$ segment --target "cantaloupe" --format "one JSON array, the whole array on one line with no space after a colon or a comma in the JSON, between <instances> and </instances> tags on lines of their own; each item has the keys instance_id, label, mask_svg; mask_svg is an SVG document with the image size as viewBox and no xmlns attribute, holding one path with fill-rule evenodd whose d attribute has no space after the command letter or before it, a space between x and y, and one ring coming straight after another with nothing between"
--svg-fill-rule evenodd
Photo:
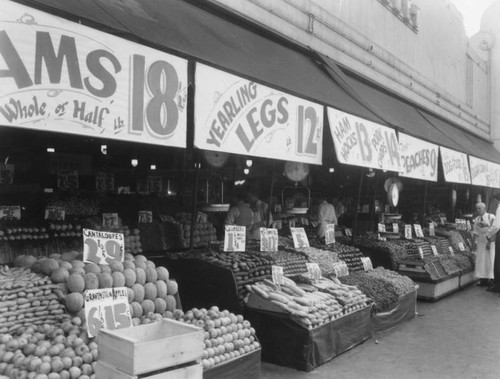
<instances>
[{"instance_id":1,"label":"cantaloupe","mask_svg":"<svg viewBox=\"0 0 500 379\"><path fill-rule=\"evenodd\" d=\"M132 288L127 288L128 302L129 304L133 302L135 299L135 294Z\"/></svg>"},{"instance_id":2,"label":"cantaloupe","mask_svg":"<svg viewBox=\"0 0 500 379\"><path fill-rule=\"evenodd\" d=\"M169 295L175 295L178 291L178 285L176 281L172 280L169 280L166 282L167 286L167 291Z\"/></svg>"},{"instance_id":3,"label":"cantaloupe","mask_svg":"<svg viewBox=\"0 0 500 379\"><path fill-rule=\"evenodd\" d=\"M70 271L69 269L70 274L78 274L85 275L86 273L83 267L73 267Z\"/></svg>"},{"instance_id":4,"label":"cantaloupe","mask_svg":"<svg viewBox=\"0 0 500 379\"><path fill-rule=\"evenodd\" d=\"M104 288L111 288L113 285L113 279L110 273L100 273L98 276L99 284L99 288L103 289Z\"/></svg>"},{"instance_id":5,"label":"cantaloupe","mask_svg":"<svg viewBox=\"0 0 500 379\"><path fill-rule=\"evenodd\" d=\"M124 287L125 285L125 278L123 273L119 271L116 271L112 273L113 287Z\"/></svg>"},{"instance_id":6,"label":"cantaloupe","mask_svg":"<svg viewBox=\"0 0 500 379\"><path fill-rule=\"evenodd\" d=\"M134 260L137 262L138 261L143 261L144 263L148 260L147 259L144 255L139 254L139 255L134 256Z\"/></svg>"},{"instance_id":7,"label":"cantaloupe","mask_svg":"<svg viewBox=\"0 0 500 379\"><path fill-rule=\"evenodd\" d=\"M72 266L75 267L80 267L84 268L85 267L85 263L81 260L76 259L72 261L71 262Z\"/></svg>"},{"instance_id":8,"label":"cantaloupe","mask_svg":"<svg viewBox=\"0 0 500 379\"><path fill-rule=\"evenodd\" d=\"M85 289L85 281L83 276L79 274L74 273L69 276L66 283L67 283L67 287L69 292L77 292L82 293Z\"/></svg>"},{"instance_id":9,"label":"cantaloupe","mask_svg":"<svg viewBox=\"0 0 500 379\"><path fill-rule=\"evenodd\" d=\"M158 281L159 280L165 281L169 280L169 272L165 267L161 266L160 266L156 268L158 278L157 276Z\"/></svg>"},{"instance_id":10,"label":"cantaloupe","mask_svg":"<svg viewBox=\"0 0 500 379\"><path fill-rule=\"evenodd\" d=\"M74 292L69 294L68 294L65 299L66 306L69 312L74 313L78 312L79 311L83 308L84 304L84 299L82 294L78 292Z\"/></svg>"},{"instance_id":11,"label":"cantaloupe","mask_svg":"<svg viewBox=\"0 0 500 379\"><path fill-rule=\"evenodd\" d=\"M136 268L140 268L144 270L146 270L147 267L145 261L139 260L134 262L136 263L135 264Z\"/></svg>"},{"instance_id":12,"label":"cantaloupe","mask_svg":"<svg viewBox=\"0 0 500 379\"><path fill-rule=\"evenodd\" d=\"M143 285L146 283L146 275L145 270L144 270L141 268L137 268L135 269L136 275L136 283Z\"/></svg>"},{"instance_id":13,"label":"cantaloupe","mask_svg":"<svg viewBox=\"0 0 500 379\"><path fill-rule=\"evenodd\" d=\"M127 261L127 260L123 262L123 265L124 269L134 269L134 271L136 267L134 261Z\"/></svg>"},{"instance_id":14,"label":"cantaloupe","mask_svg":"<svg viewBox=\"0 0 500 379\"><path fill-rule=\"evenodd\" d=\"M124 271L124 267L122 263L118 261L112 261L111 263L110 261L109 267L110 267L112 272L119 271L117 272L122 272Z\"/></svg>"},{"instance_id":15,"label":"cantaloupe","mask_svg":"<svg viewBox=\"0 0 500 379\"><path fill-rule=\"evenodd\" d=\"M163 314L166 310L166 302L164 299L160 298L156 298L154 301L155 307L155 312L158 313Z\"/></svg>"},{"instance_id":16,"label":"cantaloupe","mask_svg":"<svg viewBox=\"0 0 500 379\"><path fill-rule=\"evenodd\" d=\"M171 295L167 295L165 299L166 305L166 309L169 311L173 312L176 308L176 302L175 297Z\"/></svg>"},{"instance_id":17,"label":"cantaloupe","mask_svg":"<svg viewBox=\"0 0 500 379\"><path fill-rule=\"evenodd\" d=\"M125 253L124 260L125 261L134 261L135 258L134 257L131 253Z\"/></svg>"},{"instance_id":18,"label":"cantaloupe","mask_svg":"<svg viewBox=\"0 0 500 379\"><path fill-rule=\"evenodd\" d=\"M38 258L32 255L27 255L25 256L24 256L21 262L22 262L22 267L30 268L37 262Z\"/></svg>"},{"instance_id":19,"label":"cantaloupe","mask_svg":"<svg viewBox=\"0 0 500 379\"><path fill-rule=\"evenodd\" d=\"M146 282L148 282L152 283L156 282L158 277L156 269L151 267L147 267L145 271L146 277Z\"/></svg>"},{"instance_id":20,"label":"cantaloupe","mask_svg":"<svg viewBox=\"0 0 500 379\"><path fill-rule=\"evenodd\" d=\"M84 275L85 285L85 289L87 290L94 289L98 289L99 287L99 280L96 274L92 273L87 273Z\"/></svg>"},{"instance_id":21,"label":"cantaloupe","mask_svg":"<svg viewBox=\"0 0 500 379\"><path fill-rule=\"evenodd\" d=\"M99 264L100 272L103 273L110 273L110 275L112 271L109 265L101 264Z\"/></svg>"},{"instance_id":22,"label":"cantaloupe","mask_svg":"<svg viewBox=\"0 0 500 379\"><path fill-rule=\"evenodd\" d=\"M59 268L53 271L51 275L51 278L52 282L57 283L65 283L67 279L68 279L70 275L67 269L59 267Z\"/></svg>"},{"instance_id":23,"label":"cantaloupe","mask_svg":"<svg viewBox=\"0 0 500 379\"><path fill-rule=\"evenodd\" d=\"M52 253L54 254L49 255L49 258L57 260L60 260L61 258L61 254L57 253Z\"/></svg>"},{"instance_id":24,"label":"cantaloupe","mask_svg":"<svg viewBox=\"0 0 500 379\"><path fill-rule=\"evenodd\" d=\"M132 287L136 282L136 274L135 270L130 268L126 268L123 273L125 280L125 286L128 287Z\"/></svg>"},{"instance_id":25,"label":"cantaloupe","mask_svg":"<svg viewBox=\"0 0 500 379\"><path fill-rule=\"evenodd\" d=\"M144 294L145 299L153 300L156 299L157 295L157 289L155 283L147 283L144 285L144 289L145 295Z\"/></svg>"},{"instance_id":26,"label":"cantaloupe","mask_svg":"<svg viewBox=\"0 0 500 379\"><path fill-rule=\"evenodd\" d=\"M57 260L53 258L46 258L42 263L42 267L41 265L42 271L43 273L50 276L52 272L59 268L59 264Z\"/></svg>"},{"instance_id":27,"label":"cantaloupe","mask_svg":"<svg viewBox=\"0 0 500 379\"><path fill-rule=\"evenodd\" d=\"M134 300L142 303L145 297L145 293L144 286L143 286L139 284L134 284L132 287L133 292L134 290Z\"/></svg>"},{"instance_id":28,"label":"cantaloupe","mask_svg":"<svg viewBox=\"0 0 500 379\"><path fill-rule=\"evenodd\" d=\"M67 261L61 261L59 262L60 268L64 268L69 271L73 269L73 267L71 263Z\"/></svg>"},{"instance_id":29,"label":"cantaloupe","mask_svg":"<svg viewBox=\"0 0 500 379\"><path fill-rule=\"evenodd\" d=\"M157 296L158 298L162 298L164 299L168 293L166 282L162 280L158 280L155 284L155 285L157 289Z\"/></svg>"},{"instance_id":30,"label":"cantaloupe","mask_svg":"<svg viewBox=\"0 0 500 379\"><path fill-rule=\"evenodd\" d=\"M18 255L14 260L14 266L17 267L24 267L24 260L26 256L27 255Z\"/></svg>"},{"instance_id":31,"label":"cantaloupe","mask_svg":"<svg viewBox=\"0 0 500 379\"><path fill-rule=\"evenodd\" d=\"M39 260L32 265L30 269L35 273L41 273L42 271L42 262L43 261Z\"/></svg>"},{"instance_id":32,"label":"cantaloupe","mask_svg":"<svg viewBox=\"0 0 500 379\"><path fill-rule=\"evenodd\" d=\"M140 303L136 301L135 301L130 304L130 306L133 319L134 318L139 318L142 316L143 312L143 311L142 307Z\"/></svg>"},{"instance_id":33,"label":"cantaloupe","mask_svg":"<svg viewBox=\"0 0 500 379\"><path fill-rule=\"evenodd\" d=\"M143 315L146 315L151 312L154 312L155 306L154 302L152 300L146 299L141 303L141 304L143 311Z\"/></svg>"},{"instance_id":34,"label":"cantaloupe","mask_svg":"<svg viewBox=\"0 0 500 379\"><path fill-rule=\"evenodd\" d=\"M147 268L151 268L156 269L156 265L153 261L147 260L146 263Z\"/></svg>"},{"instance_id":35,"label":"cantaloupe","mask_svg":"<svg viewBox=\"0 0 500 379\"><path fill-rule=\"evenodd\" d=\"M77 258L79 254L78 252L73 250L74 251L70 251L62 253L60 259L63 261L71 262Z\"/></svg>"},{"instance_id":36,"label":"cantaloupe","mask_svg":"<svg viewBox=\"0 0 500 379\"><path fill-rule=\"evenodd\" d=\"M87 273L93 273L97 275L102 272L100 268L97 264L93 263L85 263L85 267L84 268Z\"/></svg>"}]
</instances>

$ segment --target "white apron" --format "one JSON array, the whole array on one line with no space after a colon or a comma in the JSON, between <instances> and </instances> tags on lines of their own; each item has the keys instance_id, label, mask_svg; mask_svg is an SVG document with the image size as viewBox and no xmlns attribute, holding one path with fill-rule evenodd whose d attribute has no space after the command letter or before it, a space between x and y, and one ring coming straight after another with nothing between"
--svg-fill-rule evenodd
<instances>
[{"instance_id":1,"label":"white apron","mask_svg":"<svg viewBox=\"0 0 500 379\"><path fill-rule=\"evenodd\" d=\"M475 274L476 278L481 279L494 279L493 268L495 253L495 242L492 242L488 251L486 248L487 240L486 235L488 231L489 227L481 227L477 226L476 230L478 234L477 241L476 259L475 266Z\"/></svg>"}]
</instances>

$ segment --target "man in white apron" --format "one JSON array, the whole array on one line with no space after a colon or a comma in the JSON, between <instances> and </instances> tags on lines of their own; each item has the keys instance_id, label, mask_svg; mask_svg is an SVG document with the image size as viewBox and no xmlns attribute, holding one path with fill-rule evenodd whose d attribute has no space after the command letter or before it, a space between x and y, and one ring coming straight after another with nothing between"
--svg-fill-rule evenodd
<instances>
[{"instance_id":1,"label":"man in white apron","mask_svg":"<svg viewBox=\"0 0 500 379\"><path fill-rule=\"evenodd\" d=\"M475 275L479 281L478 286L489 286L494 277L493 267L494 269L495 247L495 242L488 242L487 235L489 230L495 219L494 215L486 212L486 207L484 203L475 204L478 215L474 221L474 231L477 236L476 240L477 244L476 256Z\"/></svg>"}]
</instances>

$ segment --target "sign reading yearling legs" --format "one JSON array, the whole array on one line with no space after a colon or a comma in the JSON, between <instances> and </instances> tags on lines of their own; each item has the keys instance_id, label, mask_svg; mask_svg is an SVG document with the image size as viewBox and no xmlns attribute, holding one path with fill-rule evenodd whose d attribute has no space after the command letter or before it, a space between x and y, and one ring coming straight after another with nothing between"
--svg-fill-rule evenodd
<instances>
[{"instance_id":1,"label":"sign reading yearling legs","mask_svg":"<svg viewBox=\"0 0 500 379\"><path fill-rule=\"evenodd\" d=\"M399 145L395 131L392 129L332 108L328 108L328 114L331 132L335 147L337 157L339 162L353 165L399 172L401 171L401 167Z\"/></svg>"},{"instance_id":2,"label":"sign reading yearling legs","mask_svg":"<svg viewBox=\"0 0 500 379\"><path fill-rule=\"evenodd\" d=\"M450 182L467 184L471 184L471 178L469 170L469 166L467 156L466 154L462 153L449 149L440 146L441 159L443 167L443 170L446 182Z\"/></svg>"},{"instance_id":3,"label":"sign reading yearling legs","mask_svg":"<svg viewBox=\"0 0 500 379\"><path fill-rule=\"evenodd\" d=\"M438 175L438 146L421 140L399 132L399 141L402 167L401 176L406 177L431 181L437 181Z\"/></svg>"},{"instance_id":4,"label":"sign reading yearling legs","mask_svg":"<svg viewBox=\"0 0 500 379\"><path fill-rule=\"evenodd\" d=\"M471 179L473 185L484 186L494 188L500 188L500 165L471 156L469 156Z\"/></svg>"},{"instance_id":5,"label":"sign reading yearling legs","mask_svg":"<svg viewBox=\"0 0 500 379\"><path fill-rule=\"evenodd\" d=\"M195 145L202 149L315 164L322 164L323 110L322 106L287 94L262 85L201 64L196 64L195 121Z\"/></svg>"},{"instance_id":6,"label":"sign reading yearling legs","mask_svg":"<svg viewBox=\"0 0 500 379\"><path fill-rule=\"evenodd\" d=\"M16 3L6 0L0 0L0 114L0 125L19 127L162 145L186 147L187 60L179 58Z\"/></svg>"}]
</instances>

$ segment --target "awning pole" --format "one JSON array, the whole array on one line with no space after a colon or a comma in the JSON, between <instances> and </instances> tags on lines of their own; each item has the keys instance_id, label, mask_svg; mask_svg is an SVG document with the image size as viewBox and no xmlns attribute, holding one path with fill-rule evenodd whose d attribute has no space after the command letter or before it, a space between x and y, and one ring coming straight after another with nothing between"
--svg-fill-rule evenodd
<instances>
[{"instance_id":1,"label":"awning pole","mask_svg":"<svg viewBox=\"0 0 500 379\"><path fill-rule=\"evenodd\" d=\"M199 157L199 151L195 150L194 154L195 170L195 178L193 198L192 205L191 226L189 248L190 250L193 249L194 239L194 232L197 222L197 204L198 200L199 178L199 173L201 165Z\"/></svg>"},{"instance_id":2,"label":"awning pole","mask_svg":"<svg viewBox=\"0 0 500 379\"><path fill-rule=\"evenodd\" d=\"M425 224L426 225L425 215L426 211L428 192L428 183L429 182L425 181L424 193L423 204L421 220L422 228Z\"/></svg>"},{"instance_id":3,"label":"awning pole","mask_svg":"<svg viewBox=\"0 0 500 379\"><path fill-rule=\"evenodd\" d=\"M356 205L355 210L355 216L353 228L353 231L351 239L353 239L355 234L357 234L358 220L358 210L360 205L363 182L364 172L365 171L361 170L359 187L358 189L358 193Z\"/></svg>"}]
</instances>

